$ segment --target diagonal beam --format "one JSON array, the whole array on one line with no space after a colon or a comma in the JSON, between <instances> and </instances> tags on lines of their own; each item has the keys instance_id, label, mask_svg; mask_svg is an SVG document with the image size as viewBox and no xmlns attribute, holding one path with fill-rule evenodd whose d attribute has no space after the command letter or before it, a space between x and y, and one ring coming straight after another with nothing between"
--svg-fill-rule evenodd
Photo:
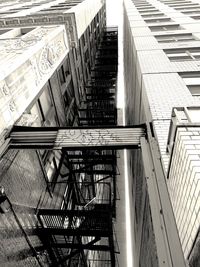
<instances>
[{"instance_id":1,"label":"diagonal beam","mask_svg":"<svg viewBox=\"0 0 200 267\"><path fill-rule=\"evenodd\" d=\"M68 260L74 256L78 253L79 253L84 249L88 249L88 250L92 249L92 245L99 241L101 239L98 237L96 237L88 243L84 245L81 243L82 244L77 244L78 249L74 251L70 251L72 252L68 255L62 258L58 263L59 264L63 263Z\"/></svg>"}]
</instances>

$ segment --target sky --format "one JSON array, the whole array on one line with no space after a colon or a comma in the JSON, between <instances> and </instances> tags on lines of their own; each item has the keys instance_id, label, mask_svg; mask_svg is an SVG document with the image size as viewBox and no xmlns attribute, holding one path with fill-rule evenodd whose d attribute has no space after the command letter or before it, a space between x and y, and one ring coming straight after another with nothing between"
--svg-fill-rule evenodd
<instances>
[{"instance_id":1,"label":"sky","mask_svg":"<svg viewBox=\"0 0 200 267\"><path fill-rule=\"evenodd\" d=\"M107 12L107 25L119 25L121 23L122 19L122 0L106 0Z\"/></svg>"},{"instance_id":2,"label":"sky","mask_svg":"<svg viewBox=\"0 0 200 267\"><path fill-rule=\"evenodd\" d=\"M123 13L122 4L123 0L106 0L107 8L107 25L110 26L118 25L118 36L119 54L118 77L118 90L117 107L124 109L125 105L124 104L124 86L123 63L123 36L122 32L123 22ZM132 234L133 223L131 219L131 214L130 189L128 173L127 162L127 152L128 151L124 150L124 162L125 174L124 172L125 204L126 238L126 267L134 267L133 251ZM125 112L123 112L123 123L125 123Z\"/></svg>"}]
</instances>

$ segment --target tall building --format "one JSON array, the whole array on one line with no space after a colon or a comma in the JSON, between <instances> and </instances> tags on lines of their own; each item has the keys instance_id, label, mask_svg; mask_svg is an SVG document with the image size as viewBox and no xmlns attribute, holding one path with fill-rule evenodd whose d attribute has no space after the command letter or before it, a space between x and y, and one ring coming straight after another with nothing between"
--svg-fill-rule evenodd
<instances>
[{"instance_id":1,"label":"tall building","mask_svg":"<svg viewBox=\"0 0 200 267\"><path fill-rule=\"evenodd\" d=\"M171 216L165 216L164 206L165 202L161 188L167 186L171 203L186 264L193 266L200 266L200 237L199 233L200 221L200 191L199 168L200 164L199 155L199 128L200 116L199 97L200 93L199 88L200 75L199 68L200 43L199 39L200 35L200 1L168 0L124 0L124 64L126 99L126 122L131 125L146 122L149 130L149 142L157 146L151 146L151 154L157 158L161 165L164 179L160 176L156 181L158 188L158 199L155 200L159 211L156 215L156 207L153 196L157 196L155 183L153 188L145 172L148 162L141 164L143 156L137 151L129 152L129 172L133 179L131 183L134 220L134 230L136 253L136 266L160 266L159 251L162 245L158 237L159 226L163 230L167 224L167 218ZM163 215L165 218L165 225L162 226ZM160 181L163 185L158 187ZM171 253L176 250L175 246ZM153 168L153 173L157 171Z\"/></svg>"},{"instance_id":2,"label":"tall building","mask_svg":"<svg viewBox=\"0 0 200 267\"><path fill-rule=\"evenodd\" d=\"M117 126L118 121L116 103L118 52L117 27L106 28L105 0L59 0L11 1L7 0L0 3L0 44L1 50L0 61L1 65L0 88L0 186L0 240L0 266L124 266L126 249L134 258L135 266L165 266L170 267L199 266L200 257L199 248L200 203L199 198L199 146L200 136L199 113L199 44L199 1L124 0L124 72L126 96L126 121L127 127ZM120 174L118 163L123 166L117 149L127 148L128 178ZM131 225L129 233L125 222L125 202L117 201L126 197L130 199L130 215ZM126 239L131 238L134 246L128 248L125 244L125 229ZM125 192L122 184L126 180L129 189ZM129 256L127 252L127 264L129 263Z\"/></svg>"},{"instance_id":3,"label":"tall building","mask_svg":"<svg viewBox=\"0 0 200 267\"><path fill-rule=\"evenodd\" d=\"M113 221L116 216L116 207L117 191L116 187L117 167L117 155L114 149L93 148L49 149L50 135L45 130L50 127L58 128L67 127L71 129L69 133L71 138L79 143L89 140L87 146L91 143L87 128L96 127L102 128L108 126L116 127L117 121L116 99L115 101L118 58L117 28L106 28L105 1L96 0L74 1L61 0L47 1L22 1L3 1L0 5L0 41L1 53L0 60L1 64L0 99L0 124L1 138L9 133L9 127L16 126L20 128L30 126L34 129L43 129L46 140L39 136L35 138L41 143L40 149L34 149L34 143L31 149L21 149L20 144L13 149L9 149L0 160L0 179L1 189L0 204L1 212L0 217L1 233L0 266L115 266L117 261L115 254L118 250L115 235ZM101 142L105 141L98 128L95 133ZM73 129L79 129L76 137ZM31 137L27 134L25 140L29 141Z\"/></svg>"}]
</instances>

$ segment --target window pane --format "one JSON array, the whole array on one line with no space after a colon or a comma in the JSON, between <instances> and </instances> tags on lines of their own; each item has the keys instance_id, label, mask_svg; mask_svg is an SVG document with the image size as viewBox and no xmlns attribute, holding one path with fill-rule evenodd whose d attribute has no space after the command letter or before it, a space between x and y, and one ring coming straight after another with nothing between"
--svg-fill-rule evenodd
<instances>
[{"instance_id":1,"label":"window pane","mask_svg":"<svg viewBox=\"0 0 200 267\"><path fill-rule=\"evenodd\" d=\"M182 41L181 42L197 40L192 34L188 33L186 34L180 34L164 35L159 35L155 36L155 37L159 43L164 42L162 43L174 42L178 42Z\"/></svg>"},{"instance_id":2,"label":"window pane","mask_svg":"<svg viewBox=\"0 0 200 267\"><path fill-rule=\"evenodd\" d=\"M38 126L41 126L41 119L42 117L38 106L37 105L36 103L31 109L30 112L32 114L37 115L38 118L37 123L38 121Z\"/></svg>"},{"instance_id":3,"label":"window pane","mask_svg":"<svg viewBox=\"0 0 200 267\"><path fill-rule=\"evenodd\" d=\"M39 97L41 98L39 98L43 113L45 117L46 117L46 116L48 113L52 105L52 103L51 98L49 93L49 89L47 89L49 88L45 89L41 96Z\"/></svg>"},{"instance_id":4,"label":"window pane","mask_svg":"<svg viewBox=\"0 0 200 267\"><path fill-rule=\"evenodd\" d=\"M61 67L58 71L60 81L61 85L65 83L66 79L65 81L65 75L64 70L62 65Z\"/></svg>"},{"instance_id":5,"label":"window pane","mask_svg":"<svg viewBox=\"0 0 200 267\"><path fill-rule=\"evenodd\" d=\"M193 123L197 123L200 122L200 110L198 109L188 109L189 116L191 120Z\"/></svg>"},{"instance_id":6,"label":"window pane","mask_svg":"<svg viewBox=\"0 0 200 267\"><path fill-rule=\"evenodd\" d=\"M200 96L200 82L199 85L191 85L187 86L193 96Z\"/></svg>"}]
</instances>

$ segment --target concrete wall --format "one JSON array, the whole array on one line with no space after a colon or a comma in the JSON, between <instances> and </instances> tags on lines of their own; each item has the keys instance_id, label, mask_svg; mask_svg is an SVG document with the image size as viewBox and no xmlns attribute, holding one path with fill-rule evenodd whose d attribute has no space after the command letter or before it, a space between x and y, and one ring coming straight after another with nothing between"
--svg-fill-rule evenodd
<instances>
[{"instance_id":1,"label":"concrete wall","mask_svg":"<svg viewBox=\"0 0 200 267\"><path fill-rule=\"evenodd\" d=\"M2 49L2 52L0 60L1 64L1 77L0 86L1 90L0 101L1 110L0 125L0 131L14 123L22 114L41 90L45 84L65 57L69 51L66 42L66 34L63 26L57 26L53 27L39 27L19 39L19 38L0 40L0 44Z\"/></svg>"}]
</instances>

